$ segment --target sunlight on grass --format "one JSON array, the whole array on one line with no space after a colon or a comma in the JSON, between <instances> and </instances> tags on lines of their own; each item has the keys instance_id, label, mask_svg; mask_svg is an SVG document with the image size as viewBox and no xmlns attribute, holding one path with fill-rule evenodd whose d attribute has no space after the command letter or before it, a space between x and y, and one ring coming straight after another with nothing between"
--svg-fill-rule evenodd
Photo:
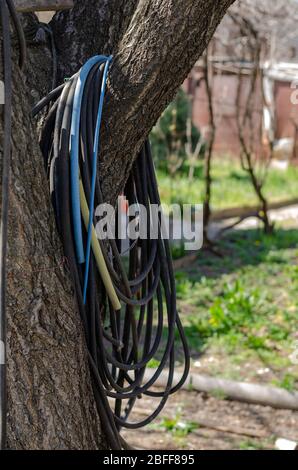
<instances>
[{"instance_id":1,"label":"sunlight on grass","mask_svg":"<svg viewBox=\"0 0 298 470\"><path fill-rule=\"evenodd\" d=\"M298 250L298 230L282 230L278 228L273 236L265 236L261 231L253 230L233 233L220 242L219 247L223 254L222 258L216 257L207 252L201 252L197 262L184 271L176 273L178 305L182 318L189 344L193 355L201 354L209 350L218 351L227 359L226 363L243 365L255 358L263 363L277 374L276 384L289 390L294 388L298 377L298 368L291 363L290 357L296 338L298 327ZM225 371L221 369L220 374L225 375Z\"/></svg>"},{"instance_id":2,"label":"sunlight on grass","mask_svg":"<svg viewBox=\"0 0 298 470\"><path fill-rule=\"evenodd\" d=\"M217 158L213 162L212 206L214 210L243 206L252 206L258 203L248 176L242 169L237 159L232 159L228 157ZM187 203L194 204L203 202L204 187L202 162L199 162L193 182L189 182L187 175L187 171L180 171L175 178L171 178L163 170L158 170L158 178L162 202L167 204L174 203L184 204ZM298 167L290 166L286 171L282 171L273 169L269 171L265 186L265 194L268 198L270 202L277 202L298 197Z\"/></svg>"}]
</instances>

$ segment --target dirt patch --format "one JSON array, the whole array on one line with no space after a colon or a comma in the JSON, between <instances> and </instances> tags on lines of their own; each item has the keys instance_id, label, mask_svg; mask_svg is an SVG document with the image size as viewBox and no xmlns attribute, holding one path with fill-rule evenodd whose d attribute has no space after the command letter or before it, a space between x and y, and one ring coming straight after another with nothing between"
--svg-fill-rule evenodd
<instances>
[{"instance_id":1,"label":"dirt patch","mask_svg":"<svg viewBox=\"0 0 298 470\"><path fill-rule=\"evenodd\" d=\"M277 437L283 437L291 440L298 441L298 412L286 410L278 410L262 406L224 400L191 391L180 391L170 399L162 413L162 417L157 420L154 424L138 430L125 430L122 434L130 444L139 449L156 450L220 450L257 449L274 449L274 443ZM153 408L153 398L143 397L136 405L136 409L131 417L131 421L143 419ZM193 430L183 436L180 432L168 429L165 422L172 420L180 424L181 428L196 424Z\"/></svg>"}]
</instances>

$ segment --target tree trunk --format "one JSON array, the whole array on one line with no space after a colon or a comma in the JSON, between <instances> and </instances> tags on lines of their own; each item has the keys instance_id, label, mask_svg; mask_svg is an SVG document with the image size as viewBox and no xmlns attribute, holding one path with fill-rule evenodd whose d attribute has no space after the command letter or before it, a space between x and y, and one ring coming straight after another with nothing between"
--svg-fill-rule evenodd
<instances>
[{"instance_id":1,"label":"tree trunk","mask_svg":"<svg viewBox=\"0 0 298 470\"><path fill-rule=\"evenodd\" d=\"M29 118L32 103L48 92L51 86L52 63L49 45L35 43L29 49L29 58L25 73L21 74L14 59L13 98L13 143L8 260L8 346L7 350L8 372L8 447L15 449L102 449L106 446L95 407L91 386L84 339L75 299L56 229L41 156L38 146L38 125ZM195 62L206 47L214 31L232 0L88 0L76 0L73 11L58 13L51 23L57 48L59 81L75 72L87 58L97 53L114 53L114 60L110 75L102 135L102 150L100 170L106 201L114 201L124 185L137 152L156 121L169 102ZM23 21L32 25L37 21L34 15L24 15ZM2 143L3 124L1 118L0 130Z\"/></svg>"},{"instance_id":2,"label":"tree trunk","mask_svg":"<svg viewBox=\"0 0 298 470\"><path fill-rule=\"evenodd\" d=\"M209 62L209 56L208 47L205 55L204 72L204 76L207 95L209 115L209 128L206 153L205 155L204 168L205 191L204 200L203 230L204 246L209 247L213 244L209 239L208 234L208 228L211 216L211 207L212 185L212 163L213 151L216 134L216 130L213 101L213 80L212 61Z\"/></svg>"}]
</instances>

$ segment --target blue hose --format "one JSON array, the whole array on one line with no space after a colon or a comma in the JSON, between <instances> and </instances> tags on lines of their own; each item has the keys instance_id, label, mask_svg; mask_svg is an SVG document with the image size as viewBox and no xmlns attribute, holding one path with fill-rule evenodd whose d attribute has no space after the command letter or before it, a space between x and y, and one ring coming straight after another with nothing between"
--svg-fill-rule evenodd
<instances>
[{"instance_id":1,"label":"blue hose","mask_svg":"<svg viewBox=\"0 0 298 470\"><path fill-rule=\"evenodd\" d=\"M88 229L87 245L86 250L86 263L85 268L84 289L83 293L84 299L84 303L86 303L86 299L88 283L89 274L90 254L91 248L92 228L94 208L95 189L96 185L97 164L97 160L98 154L100 150L100 132L102 116L104 100L105 93L109 66L112 60L112 56L105 58L105 67L103 75L100 98L94 140L93 152L92 169L92 175L91 188L89 208L90 213Z\"/></svg>"},{"instance_id":2,"label":"blue hose","mask_svg":"<svg viewBox=\"0 0 298 470\"><path fill-rule=\"evenodd\" d=\"M74 101L72 115L70 138L70 155L71 177L71 191L72 211L74 238L77 258L79 263L82 264L85 262L85 258L83 242L80 204L79 181L79 147L80 125L81 108L84 89L89 73L94 65L104 63L109 64L112 58L101 55L93 57L87 61L85 65L81 68L75 91ZM101 99L103 100L105 88L104 85L101 95ZM90 219L92 216L94 211L90 212ZM101 120L102 108L101 106L100 118ZM93 177L96 178L96 173Z\"/></svg>"}]
</instances>

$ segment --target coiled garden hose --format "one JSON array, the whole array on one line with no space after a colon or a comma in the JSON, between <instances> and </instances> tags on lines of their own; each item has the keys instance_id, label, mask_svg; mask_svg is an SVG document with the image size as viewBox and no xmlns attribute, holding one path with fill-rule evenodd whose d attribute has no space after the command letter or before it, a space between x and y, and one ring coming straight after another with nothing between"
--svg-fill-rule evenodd
<instances>
[{"instance_id":1,"label":"coiled garden hose","mask_svg":"<svg viewBox=\"0 0 298 470\"><path fill-rule=\"evenodd\" d=\"M165 405L169 396L180 388L188 375L190 361L186 338L177 312L175 284L169 242L161 235L161 217L158 240L150 239L151 212L149 208L151 204L161 205L149 141L146 141L134 165L124 191L129 204L143 204L148 210L148 238L130 241L128 269L120 252L121 240L102 240L96 238L94 208L104 202L101 188L100 177L97 173L102 111L107 74L111 61L111 57L97 56L88 60L81 70L37 104L33 111L33 116L52 103L42 131L40 143L49 180L57 224L72 277L85 334L95 399L99 415L111 449L128 448L120 435L121 427L136 429L149 423L158 415ZM130 422L129 418L136 400L143 394L158 399L158 404L152 414L140 422ZM181 381L174 386L173 381L175 361L175 338L180 337L184 359L184 371ZM154 389L154 385L164 368L168 368L168 381L164 391ZM144 371L152 359L158 359L159 363L150 380L144 383Z\"/></svg>"},{"instance_id":2,"label":"coiled garden hose","mask_svg":"<svg viewBox=\"0 0 298 470\"><path fill-rule=\"evenodd\" d=\"M6 384L6 282L6 269L7 247L8 225L9 201L10 175L11 147L12 111L12 52L10 30L10 18L12 19L18 38L20 52L19 61L19 65L22 69L24 65L26 56L26 44L22 28L12 0L0 0L0 8L3 50L4 88L4 140L2 148L2 181L0 239L0 441L1 449L4 449L6 445L6 423L7 407Z\"/></svg>"}]
</instances>

